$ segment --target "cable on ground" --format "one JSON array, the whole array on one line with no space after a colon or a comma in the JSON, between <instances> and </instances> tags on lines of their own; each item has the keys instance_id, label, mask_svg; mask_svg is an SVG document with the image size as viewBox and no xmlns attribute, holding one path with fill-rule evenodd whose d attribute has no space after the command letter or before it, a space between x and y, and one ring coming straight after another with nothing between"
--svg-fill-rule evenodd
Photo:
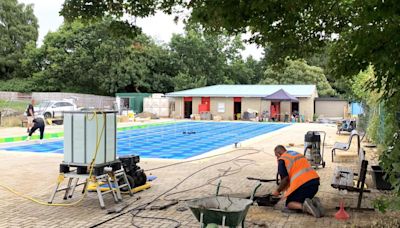
<instances>
[{"instance_id":1,"label":"cable on ground","mask_svg":"<svg viewBox=\"0 0 400 228\"><path fill-rule=\"evenodd\" d=\"M55 204L36 199L32 197L24 195L25 194L20 193L12 188L1 183L0 182L0 187L20 197L38 204L48 206L73 206L78 204L79 203L86 197L87 193L87 190L88 184L84 190L83 196L78 200L74 202L70 203L55 203ZM93 159L92 160L89 167L90 167L89 172L89 176L87 180L88 181L92 178L95 162L98 152L101 141L101 138L104 132L105 126L105 119L104 117L103 126L99 137L98 132L98 120L97 113L98 112L94 111L92 116L87 119L91 120L96 119L96 145ZM57 182L60 183L63 179L64 178L59 175Z\"/></svg>"}]
</instances>

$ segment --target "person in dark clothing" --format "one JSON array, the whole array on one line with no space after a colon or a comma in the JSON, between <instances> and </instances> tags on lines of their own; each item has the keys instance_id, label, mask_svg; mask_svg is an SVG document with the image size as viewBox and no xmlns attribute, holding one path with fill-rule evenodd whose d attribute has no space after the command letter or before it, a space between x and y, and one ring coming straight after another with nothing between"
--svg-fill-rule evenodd
<instances>
[{"instance_id":1,"label":"person in dark clothing","mask_svg":"<svg viewBox=\"0 0 400 228\"><path fill-rule=\"evenodd\" d=\"M43 136L44 138L45 123L43 118L39 117L33 119L33 124L34 124L32 128L30 129L28 138L26 139L29 140L30 140L33 133L38 129L40 130L40 142L42 145Z\"/></svg>"},{"instance_id":2,"label":"person in dark clothing","mask_svg":"<svg viewBox=\"0 0 400 228\"><path fill-rule=\"evenodd\" d=\"M27 119L27 132L29 133L31 128L32 128L34 116L34 105L35 101L33 100L32 99L31 104L29 104L26 111Z\"/></svg>"}]
</instances>

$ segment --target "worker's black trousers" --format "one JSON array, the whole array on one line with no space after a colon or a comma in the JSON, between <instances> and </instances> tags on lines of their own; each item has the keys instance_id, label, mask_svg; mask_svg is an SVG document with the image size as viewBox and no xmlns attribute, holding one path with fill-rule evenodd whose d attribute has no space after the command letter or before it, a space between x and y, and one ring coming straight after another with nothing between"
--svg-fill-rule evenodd
<instances>
[{"instance_id":1,"label":"worker's black trousers","mask_svg":"<svg viewBox=\"0 0 400 228\"><path fill-rule=\"evenodd\" d=\"M30 136L38 129L40 130L40 139L43 139L45 126L43 125L39 125L39 126L36 124L34 124L34 125L31 129L29 133L29 137Z\"/></svg>"}]
</instances>

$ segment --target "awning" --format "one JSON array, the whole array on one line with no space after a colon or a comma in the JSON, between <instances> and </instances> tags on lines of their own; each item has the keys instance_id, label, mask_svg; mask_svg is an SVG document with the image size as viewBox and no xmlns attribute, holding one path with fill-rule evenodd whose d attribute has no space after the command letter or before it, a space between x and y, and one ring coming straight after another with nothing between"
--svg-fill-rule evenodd
<instances>
[{"instance_id":1,"label":"awning","mask_svg":"<svg viewBox=\"0 0 400 228\"><path fill-rule=\"evenodd\" d=\"M263 100L280 101L285 101L298 102L298 99L285 91L286 90L281 89L277 91L276 92L271 94L267 96L262 98Z\"/></svg>"}]
</instances>

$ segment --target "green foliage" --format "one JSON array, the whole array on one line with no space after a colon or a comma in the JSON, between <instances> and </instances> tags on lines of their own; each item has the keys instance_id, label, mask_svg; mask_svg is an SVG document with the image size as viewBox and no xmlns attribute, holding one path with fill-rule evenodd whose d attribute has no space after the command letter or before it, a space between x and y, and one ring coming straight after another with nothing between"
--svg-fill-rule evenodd
<instances>
[{"instance_id":1,"label":"green foliage","mask_svg":"<svg viewBox=\"0 0 400 228\"><path fill-rule=\"evenodd\" d=\"M359 73L354 77L352 84L352 90L355 97L357 99L365 104L368 117L368 125L367 132L370 139L377 143L381 144L383 151L380 157L380 164L387 173L389 180L394 187L397 194L400 194L400 142L399 138L400 130L400 120L397 119L397 113L400 113L400 109L398 105L400 101L399 96L394 96L384 99L386 100L381 99L384 93L367 87L366 84L373 83L377 80L374 73L374 68L370 66L367 70ZM392 202L393 201L399 200L399 198L395 198L392 200L381 199L376 202L377 208L383 211L389 208L394 208Z\"/></svg>"},{"instance_id":2,"label":"green foliage","mask_svg":"<svg viewBox=\"0 0 400 228\"><path fill-rule=\"evenodd\" d=\"M32 83L30 80L26 80L25 78L13 78L13 79L2 81L0 81L0 91L12 91L27 92L31 92L33 84Z\"/></svg>"},{"instance_id":3,"label":"green foliage","mask_svg":"<svg viewBox=\"0 0 400 228\"><path fill-rule=\"evenodd\" d=\"M387 195L379 197L373 201L373 206L381 212L384 213L391 210L400 210L400 197L395 196L397 195L389 194L391 195Z\"/></svg>"},{"instance_id":4,"label":"green foliage","mask_svg":"<svg viewBox=\"0 0 400 228\"><path fill-rule=\"evenodd\" d=\"M17 0L1 0L0 3L0 80L6 80L11 78L17 76L21 57L22 59L25 46L30 42L36 42L38 34L38 26L36 17L34 15L33 10L31 5L25 5L17 2Z\"/></svg>"},{"instance_id":5,"label":"green foliage","mask_svg":"<svg viewBox=\"0 0 400 228\"><path fill-rule=\"evenodd\" d=\"M261 84L313 84L317 85L317 89L320 96L326 96L335 95L335 92L330 85L325 76L322 68L307 65L306 61L300 60L292 60L286 59L284 65L283 69L276 69L272 67L267 68L264 75L264 78L261 82Z\"/></svg>"},{"instance_id":6,"label":"green foliage","mask_svg":"<svg viewBox=\"0 0 400 228\"><path fill-rule=\"evenodd\" d=\"M385 113L384 114L379 131L384 139L384 144L385 148L383 152L380 157L380 161L382 166L387 173L389 180L394 187L397 194L400 198L400 122L399 118L400 108L398 104L400 103L400 96L393 96L387 100L384 104Z\"/></svg>"},{"instance_id":7,"label":"green foliage","mask_svg":"<svg viewBox=\"0 0 400 228\"><path fill-rule=\"evenodd\" d=\"M153 92L166 92L173 89L171 78L174 73L170 69L172 64L169 60L169 54L167 50L154 44L148 37L139 34L134 40L127 36L121 36L117 38L107 30L114 21L107 19L101 22L88 25L77 22L64 24L57 32L49 33L45 38L43 44L39 49L29 45L22 61L22 70L32 85L30 91L62 91L86 93L112 95L118 91ZM13 86L13 90L24 91L24 88Z\"/></svg>"},{"instance_id":8,"label":"green foliage","mask_svg":"<svg viewBox=\"0 0 400 228\"><path fill-rule=\"evenodd\" d=\"M207 83L207 81L205 77L203 76L197 77L193 77L188 74L186 74L181 72L180 71L176 77L174 77L175 85L175 90L178 90L176 91L182 90L196 88L205 86Z\"/></svg>"},{"instance_id":9,"label":"green foliage","mask_svg":"<svg viewBox=\"0 0 400 228\"><path fill-rule=\"evenodd\" d=\"M88 21L101 19L106 15L110 15L122 21L125 14L137 17L145 17L154 14L158 9L168 13L179 13L185 9L191 14L187 19L191 24L200 23L207 31L220 32L226 32L231 35L241 34L247 32L251 34L250 41L264 46L268 45L267 60L282 63L288 55L291 59L309 58L317 52L323 52L329 43L329 58L330 66L329 81L331 76L342 77L350 79L360 71L365 69L370 65L375 66L376 81L369 85L373 88L384 91L383 100L397 92L400 85L400 65L396 60L400 51L400 18L398 14L400 6L396 0L377 1L373 0L328 0L318 1L294 0L282 1L270 0L242 1L238 0L220 1L209 1L203 0L193 1L171 0L157 0L153 1L143 0L112 1L102 0L66 0L64 7L61 14L69 20L80 18ZM345 93L348 88L346 82L340 82L337 87L343 89Z\"/></svg>"},{"instance_id":10,"label":"green foliage","mask_svg":"<svg viewBox=\"0 0 400 228\"><path fill-rule=\"evenodd\" d=\"M369 138L373 141L377 143L382 143L383 139L379 137L380 115L381 107L379 99L381 94L374 90L372 90L365 85L375 80L374 70L371 65L367 70L359 72L352 80L351 83L352 94L354 99L363 103L365 107L364 107L366 114L368 117L363 120L368 122L364 125L364 130L366 130Z\"/></svg>"}]
</instances>

